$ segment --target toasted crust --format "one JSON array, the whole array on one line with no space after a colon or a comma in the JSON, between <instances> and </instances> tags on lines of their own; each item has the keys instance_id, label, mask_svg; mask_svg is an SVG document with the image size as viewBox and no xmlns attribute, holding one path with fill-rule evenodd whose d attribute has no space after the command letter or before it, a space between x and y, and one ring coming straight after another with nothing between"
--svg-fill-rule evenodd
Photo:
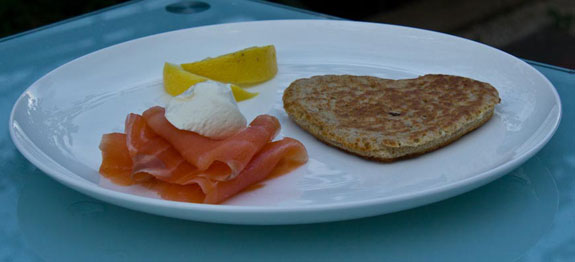
<instances>
[{"instance_id":1,"label":"toasted crust","mask_svg":"<svg viewBox=\"0 0 575 262\"><path fill-rule=\"evenodd\" d=\"M489 84L464 77L445 75L426 75L414 79L392 80L366 76L336 75L326 75L296 80L284 91L283 100L285 110L296 123L322 141L344 150L364 157L381 161L392 161L422 154L447 145L469 132L479 127L489 120L493 114L495 106L500 100L497 90Z\"/></svg>"}]
</instances>

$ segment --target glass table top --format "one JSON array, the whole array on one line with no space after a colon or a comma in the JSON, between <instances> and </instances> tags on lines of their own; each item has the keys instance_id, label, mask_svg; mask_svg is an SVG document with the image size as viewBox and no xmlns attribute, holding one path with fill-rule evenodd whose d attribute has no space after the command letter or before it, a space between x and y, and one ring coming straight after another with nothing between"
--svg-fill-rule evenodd
<instances>
[{"instance_id":1,"label":"glass table top","mask_svg":"<svg viewBox=\"0 0 575 262\"><path fill-rule=\"evenodd\" d=\"M416 261L571 261L575 258L575 141L572 137L575 127L575 71L527 61L555 84L563 103L563 120L554 137L540 152L522 166L492 183L457 197L418 208L376 217L330 223L283 226L243 226L201 223L150 215L107 204L69 189L51 179L32 165L16 150L9 137L7 125L11 107L23 90L44 74L77 57L111 45L152 34L203 25L242 21L277 19L325 19L330 17L256 1L207 0L190 5L161 0L157 1L135 1L0 40L0 119L5 125L0 131L0 242L0 261L170 261L193 260L222 261L283 261L306 260L351 261L359 260Z\"/></svg>"}]
</instances>

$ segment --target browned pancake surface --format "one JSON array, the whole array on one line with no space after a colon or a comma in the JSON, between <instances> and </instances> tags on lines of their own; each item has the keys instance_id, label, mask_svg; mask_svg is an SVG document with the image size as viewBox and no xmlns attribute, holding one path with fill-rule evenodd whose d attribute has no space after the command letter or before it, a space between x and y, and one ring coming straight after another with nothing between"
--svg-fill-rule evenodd
<instances>
[{"instance_id":1,"label":"browned pancake surface","mask_svg":"<svg viewBox=\"0 0 575 262\"><path fill-rule=\"evenodd\" d=\"M359 155L382 160L390 160L408 155L414 155L428 151L449 143L487 121L493 113L494 106L500 101L497 90L489 84L464 77L445 75L426 75L414 79L392 80L366 76L338 75L325 75L294 81L284 92L284 107L292 119L305 129L323 141Z\"/></svg>"}]
</instances>

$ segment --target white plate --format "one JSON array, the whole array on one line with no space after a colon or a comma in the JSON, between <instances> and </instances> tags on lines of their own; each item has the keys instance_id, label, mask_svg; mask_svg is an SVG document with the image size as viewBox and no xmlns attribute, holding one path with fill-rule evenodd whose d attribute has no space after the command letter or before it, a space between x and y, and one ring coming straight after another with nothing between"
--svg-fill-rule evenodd
<instances>
[{"instance_id":1,"label":"white plate","mask_svg":"<svg viewBox=\"0 0 575 262\"><path fill-rule=\"evenodd\" d=\"M534 155L552 136L560 121L561 107L557 92L546 78L526 63L503 52L475 42L439 33L397 26L356 22L312 20L288 20L239 23L200 27L154 35L113 46L79 58L52 71L29 87L14 105L10 121L11 138L24 156L50 176L73 189L110 203L146 212L185 219L213 222L244 224L290 224L332 221L377 215L430 203L468 191L502 176ZM164 104L167 98L161 84L163 62L185 63L234 51L251 46L269 44L276 46L280 72L274 79L252 88L261 95L239 105L249 119L265 113L277 116L282 124L281 136L291 136L303 142L309 151L310 162L293 172L267 182L263 188L240 195L222 205L210 205L183 203L162 200L140 188L114 187L100 178L97 171L101 160L98 144L103 133L122 131L125 116L131 112L141 113L150 106ZM502 101L497 107L494 117L484 126L443 149L412 159L389 164L368 161L345 153L319 142L291 122L282 108L281 98L283 90L295 79L322 74L345 74L368 75L394 79L414 77L429 73L440 73L464 76L491 83L499 90Z\"/></svg>"}]
</instances>

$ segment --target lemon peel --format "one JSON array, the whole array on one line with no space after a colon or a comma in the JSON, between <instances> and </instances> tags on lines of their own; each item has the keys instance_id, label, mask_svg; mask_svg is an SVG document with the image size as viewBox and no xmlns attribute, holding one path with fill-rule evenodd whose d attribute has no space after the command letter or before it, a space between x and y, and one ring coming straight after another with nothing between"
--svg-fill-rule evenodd
<instances>
[{"instance_id":1,"label":"lemon peel","mask_svg":"<svg viewBox=\"0 0 575 262\"><path fill-rule=\"evenodd\" d=\"M186 71L180 66L176 64L169 63L165 63L163 71L163 78L164 88L167 93L173 96L176 96L182 93L191 87L192 85L209 80L208 78L191 73ZM254 92L249 92L242 88L236 85L231 84L231 89L233 94L236 101L240 102L254 97L259 94Z\"/></svg>"},{"instance_id":2,"label":"lemon peel","mask_svg":"<svg viewBox=\"0 0 575 262\"><path fill-rule=\"evenodd\" d=\"M217 81L227 83L231 83L239 85L250 85L260 83L272 79L278 72L275 46L271 45L258 47L252 47L231 53L212 58L208 58L203 60L191 63L186 63L181 65L183 69L191 73L198 75Z\"/></svg>"}]
</instances>

